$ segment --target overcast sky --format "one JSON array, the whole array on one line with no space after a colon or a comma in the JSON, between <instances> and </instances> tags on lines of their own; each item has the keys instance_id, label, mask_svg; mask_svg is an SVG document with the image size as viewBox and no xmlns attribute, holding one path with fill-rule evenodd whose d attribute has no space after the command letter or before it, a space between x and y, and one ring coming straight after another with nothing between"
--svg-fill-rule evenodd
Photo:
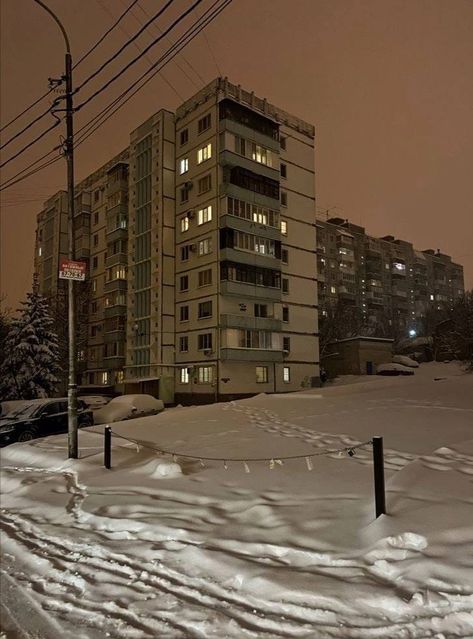
<instances>
[{"instance_id":1,"label":"overcast sky","mask_svg":"<svg viewBox=\"0 0 473 639\"><path fill-rule=\"evenodd\" d=\"M76 177L79 181L127 145L129 131L162 107L173 109L220 73L316 126L317 208L362 224L372 236L391 234L413 242L418 249L438 248L465 266L466 287L473 287L473 216L472 212L473 120L473 0L235 0L206 30L207 40L200 34L185 50L185 56L198 73L181 57L138 94L77 150ZM1 0L1 102L3 123L8 121L47 89L47 78L63 73L63 42L57 27L47 13L31 0ZM1 256L0 285L7 305L15 307L31 286L35 217L44 199L65 185L65 162L60 162L2 193ZM61 19L69 33L73 55L76 60L100 37L132 0L45 0ZM157 0L141 0L100 49L77 68L74 82L78 84L165 3ZM76 115L76 129L83 125L162 54L170 42L162 42L152 49L145 59ZM59 143L59 127L3 170L2 182ZM116 63L76 96L79 103L139 51L132 47ZM5 150L4 160L53 121L48 116L26 135ZM177 0L157 23L164 29L192 0ZM142 49L156 34L155 28L137 41ZM48 108L46 100L20 122L26 124L30 116ZM204 0L196 10L199 15L211 2Z\"/></svg>"}]
</instances>

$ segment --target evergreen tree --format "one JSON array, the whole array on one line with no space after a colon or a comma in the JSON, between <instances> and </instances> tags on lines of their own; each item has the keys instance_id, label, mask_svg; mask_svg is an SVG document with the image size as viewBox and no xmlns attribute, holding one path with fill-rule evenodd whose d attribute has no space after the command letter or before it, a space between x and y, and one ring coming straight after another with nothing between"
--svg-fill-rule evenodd
<instances>
[{"instance_id":1,"label":"evergreen tree","mask_svg":"<svg viewBox=\"0 0 473 639\"><path fill-rule=\"evenodd\" d=\"M53 321L49 313L47 300L36 291L38 286L34 285L33 292L27 294L27 300L22 303L23 308L19 310L20 316L11 320L8 333L4 345L5 355L3 360L0 364L0 400L29 399L53 396L57 389L59 368L59 352L57 335L52 329Z\"/></svg>"}]
</instances>

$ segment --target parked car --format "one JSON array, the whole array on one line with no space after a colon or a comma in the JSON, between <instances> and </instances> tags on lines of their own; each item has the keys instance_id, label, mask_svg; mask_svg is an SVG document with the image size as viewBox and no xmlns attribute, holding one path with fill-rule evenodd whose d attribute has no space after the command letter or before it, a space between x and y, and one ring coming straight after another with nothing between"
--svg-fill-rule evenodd
<instances>
[{"instance_id":1,"label":"parked car","mask_svg":"<svg viewBox=\"0 0 473 639\"><path fill-rule=\"evenodd\" d=\"M413 375L415 371L411 368L397 363L389 363L385 364L381 364L377 366L377 371L376 371L378 375L392 376L401 375Z\"/></svg>"},{"instance_id":2,"label":"parked car","mask_svg":"<svg viewBox=\"0 0 473 639\"><path fill-rule=\"evenodd\" d=\"M9 401L4 401L0 403L0 416L4 416L14 409L24 404L26 400L7 400Z\"/></svg>"},{"instance_id":3,"label":"parked car","mask_svg":"<svg viewBox=\"0 0 473 639\"><path fill-rule=\"evenodd\" d=\"M405 355L394 355L391 362L395 363L412 368L417 368L419 367L419 363L410 357L409 357Z\"/></svg>"},{"instance_id":4,"label":"parked car","mask_svg":"<svg viewBox=\"0 0 473 639\"><path fill-rule=\"evenodd\" d=\"M54 399L42 399L23 401L6 414L0 417L0 447L15 442L23 442L47 435L67 432L68 423L67 398L56 398ZM78 400L78 427L91 426L94 422L92 412L83 401Z\"/></svg>"},{"instance_id":5,"label":"parked car","mask_svg":"<svg viewBox=\"0 0 473 639\"><path fill-rule=\"evenodd\" d=\"M80 400L82 401L89 407L93 410L100 408L106 405L111 401L112 397L108 396L100 395L81 395Z\"/></svg>"},{"instance_id":6,"label":"parked car","mask_svg":"<svg viewBox=\"0 0 473 639\"><path fill-rule=\"evenodd\" d=\"M162 401L146 394L137 394L133 395L124 395L114 398L104 407L94 411L94 424L104 424L146 416L158 414L164 410L164 405Z\"/></svg>"}]
</instances>

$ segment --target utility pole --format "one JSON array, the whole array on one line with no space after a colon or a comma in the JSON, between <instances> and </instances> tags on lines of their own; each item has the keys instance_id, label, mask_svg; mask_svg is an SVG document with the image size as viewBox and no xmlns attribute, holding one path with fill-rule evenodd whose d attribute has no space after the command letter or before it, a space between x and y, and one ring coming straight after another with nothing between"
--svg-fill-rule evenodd
<instances>
[{"instance_id":1,"label":"utility pole","mask_svg":"<svg viewBox=\"0 0 473 639\"><path fill-rule=\"evenodd\" d=\"M72 70L72 58L68 36L60 20L42 0L33 0L48 12L58 25L64 38L66 48L65 61L65 73L64 77L66 92L65 96L66 104L66 128L65 155L67 163L68 225L68 254L69 260L74 261L75 255L74 176L73 99ZM77 408L76 360L76 320L75 283L74 279L68 279L68 408L68 457L78 459L78 431Z\"/></svg>"}]
</instances>

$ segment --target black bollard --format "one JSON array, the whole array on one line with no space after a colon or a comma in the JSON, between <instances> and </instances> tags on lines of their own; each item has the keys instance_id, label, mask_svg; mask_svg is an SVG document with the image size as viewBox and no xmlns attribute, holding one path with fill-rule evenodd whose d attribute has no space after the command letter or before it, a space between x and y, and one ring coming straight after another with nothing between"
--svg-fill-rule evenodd
<instances>
[{"instance_id":1,"label":"black bollard","mask_svg":"<svg viewBox=\"0 0 473 639\"><path fill-rule=\"evenodd\" d=\"M375 436L372 441L373 449L374 476L375 492L375 498L376 518L386 513L385 493L384 470L383 439L381 436Z\"/></svg>"},{"instance_id":2,"label":"black bollard","mask_svg":"<svg viewBox=\"0 0 473 639\"><path fill-rule=\"evenodd\" d=\"M112 432L110 426L105 426L104 433L104 464L105 468L110 469L111 467L111 450Z\"/></svg>"}]
</instances>

